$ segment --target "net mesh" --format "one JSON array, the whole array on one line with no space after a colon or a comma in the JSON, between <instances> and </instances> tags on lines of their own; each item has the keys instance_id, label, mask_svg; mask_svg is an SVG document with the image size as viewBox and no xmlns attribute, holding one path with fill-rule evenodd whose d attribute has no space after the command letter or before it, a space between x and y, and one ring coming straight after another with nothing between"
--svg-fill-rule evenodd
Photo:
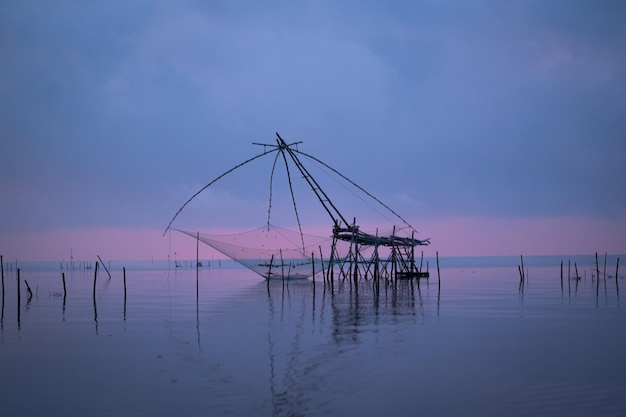
<instances>
[{"instance_id":1,"label":"net mesh","mask_svg":"<svg viewBox=\"0 0 626 417\"><path fill-rule=\"evenodd\" d=\"M328 258L333 238L301 233L273 225L265 226L248 231L234 234L224 235L201 233L177 229L176 230L199 240L212 248L265 278L307 278L323 269L322 255Z\"/></svg>"}]
</instances>

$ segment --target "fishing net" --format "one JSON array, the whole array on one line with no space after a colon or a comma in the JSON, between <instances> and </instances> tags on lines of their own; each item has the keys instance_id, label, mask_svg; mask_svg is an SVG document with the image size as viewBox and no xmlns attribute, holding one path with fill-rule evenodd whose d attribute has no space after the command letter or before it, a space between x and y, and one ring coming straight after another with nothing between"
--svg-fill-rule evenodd
<instances>
[{"instance_id":1,"label":"fishing net","mask_svg":"<svg viewBox=\"0 0 626 417\"><path fill-rule=\"evenodd\" d=\"M329 257L332 238L306 234L273 225L267 226L235 234L222 235L203 233L174 229L201 241L219 252L258 274L266 278L307 278L322 270L324 266L322 256Z\"/></svg>"},{"instance_id":2,"label":"fishing net","mask_svg":"<svg viewBox=\"0 0 626 417\"><path fill-rule=\"evenodd\" d=\"M250 231L228 235L219 235L177 230L201 241L230 258L266 278L306 278L324 269L324 259L330 261L330 271L334 262L339 262L342 266L346 260L356 267L363 263L368 269L374 262L377 266L381 256L390 256L395 264L401 255L413 263L415 245L429 245L429 239L419 240L414 238L415 229L404 219L384 203L341 173L318 159L297 149L298 142L288 144L277 134L276 145L255 143L264 147L263 152L235 166L217 177L195 193L181 206L170 221L164 233L170 228L178 215L196 196L229 173L265 155L275 155L270 176L269 206L267 220L267 225ZM362 232L356 224L356 218L350 223L339 210L308 169L303 164L302 159L333 174L390 213L411 232L411 237L398 237L395 225L391 233L383 234ZM303 233L301 219L293 189L292 179L296 177L296 171L306 183L331 220L333 237L322 237ZM287 183L298 229L295 231L271 225L270 221L273 196L274 173L277 163L284 160Z\"/></svg>"}]
</instances>

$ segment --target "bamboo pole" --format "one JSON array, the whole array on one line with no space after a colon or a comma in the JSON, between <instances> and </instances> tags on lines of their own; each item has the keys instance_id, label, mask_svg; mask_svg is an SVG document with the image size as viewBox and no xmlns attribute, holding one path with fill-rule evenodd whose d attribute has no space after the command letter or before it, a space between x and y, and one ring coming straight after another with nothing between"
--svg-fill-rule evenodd
<instances>
[{"instance_id":1,"label":"bamboo pole","mask_svg":"<svg viewBox=\"0 0 626 417\"><path fill-rule=\"evenodd\" d=\"M109 278L110 279L111 279L111 275L106 265L102 260L98 254L97 256L98 260L99 260L106 272Z\"/></svg>"},{"instance_id":2,"label":"bamboo pole","mask_svg":"<svg viewBox=\"0 0 626 417\"><path fill-rule=\"evenodd\" d=\"M598 295L599 287L599 280L600 282L599 275L599 271L598 258L598 254L596 251L595 255L596 265L596 279L597 277L596 284L596 295Z\"/></svg>"},{"instance_id":3,"label":"bamboo pole","mask_svg":"<svg viewBox=\"0 0 626 417\"><path fill-rule=\"evenodd\" d=\"M28 280L24 280L25 284L27 288L28 297L28 301L31 301L32 297L32 291L27 281Z\"/></svg>"},{"instance_id":4,"label":"bamboo pole","mask_svg":"<svg viewBox=\"0 0 626 417\"><path fill-rule=\"evenodd\" d=\"M96 294L96 289L97 275L99 263L96 260L94 272L93 291L93 298L94 304L95 306Z\"/></svg>"},{"instance_id":5,"label":"bamboo pole","mask_svg":"<svg viewBox=\"0 0 626 417\"><path fill-rule=\"evenodd\" d=\"M4 281L4 271L2 255L0 255L0 264L2 283L2 299L1 303L0 324L0 329L4 328L3 327L4 311L5 298Z\"/></svg>"},{"instance_id":6,"label":"bamboo pole","mask_svg":"<svg viewBox=\"0 0 626 417\"><path fill-rule=\"evenodd\" d=\"M563 292L563 260L561 260L560 269L560 275L561 289Z\"/></svg>"},{"instance_id":7,"label":"bamboo pole","mask_svg":"<svg viewBox=\"0 0 626 417\"><path fill-rule=\"evenodd\" d=\"M271 276L271 270L273 265L274 255L275 254L272 254L268 271L267 279L268 281L268 286L269 284L269 280Z\"/></svg>"},{"instance_id":8,"label":"bamboo pole","mask_svg":"<svg viewBox=\"0 0 626 417\"><path fill-rule=\"evenodd\" d=\"M124 318L124 322L126 319L126 306L127 296L126 277L126 271L124 266L123 269L123 278L124 296L124 312L123 310Z\"/></svg>"},{"instance_id":9,"label":"bamboo pole","mask_svg":"<svg viewBox=\"0 0 626 417\"><path fill-rule=\"evenodd\" d=\"M312 251L311 255L312 269L312 276L313 284L315 284L315 267L314 258L314 254Z\"/></svg>"},{"instance_id":10,"label":"bamboo pole","mask_svg":"<svg viewBox=\"0 0 626 417\"><path fill-rule=\"evenodd\" d=\"M326 275L323 258L322 252L321 245L319 245L320 258L321 262L322 276L325 283L326 281Z\"/></svg>"},{"instance_id":11,"label":"bamboo pole","mask_svg":"<svg viewBox=\"0 0 626 417\"><path fill-rule=\"evenodd\" d=\"M617 258L616 267L616 271L615 275L616 283L617 293L619 294L618 276L619 261L619 257Z\"/></svg>"},{"instance_id":12,"label":"bamboo pole","mask_svg":"<svg viewBox=\"0 0 626 417\"><path fill-rule=\"evenodd\" d=\"M199 296L199 230L197 233L196 255L196 298L198 302Z\"/></svg>"},{"instance_id":13,"label":"bamboo pole","mask_svg":"<svg viewBox=\"0 0 626 417\"><path fill-rule=\"evenodd\" d=\"M441 284L440 277L440 271L438 255L438 251L436 251L436 262L437 266L438 284L438 288L440 288L440 282Z\"/></svg>"},{"instance_id":14,"label":"bamboo pole","mask_svg":"<svg viewBox=\"0 0 626 417\"><path fill-rule=\"evenodd\" d=\"M284 281L285 278L284 273L284 262L282 253L282 249L279 249L280 256L281 262L281 273L283 281Z\"/></svg>"},{"instance_id":15,"label":"bamboo pole","mask_svg":"<svg viewBox=\"0 0 626 417\"><path fill-rule=\"evenodd\" d=\"M21 315L20 317L21 311L21 299L20 278L20 270L21 269L17 268L17 315L18 327L19 327L21 320Z\"/></svg>"},{"instance_id":16,"label":"bamboo pole","mask_svg":"<svg viewBox=\"0 0 626 417\"><path fill-rule=\"evenodd\" d=\"M1 274L2 292L2 297L4 301L4 293L5 289L4 280L4 270L3 261L3 257L4 256L0 255L0 266Z\"/></svg>"}]
</instances>

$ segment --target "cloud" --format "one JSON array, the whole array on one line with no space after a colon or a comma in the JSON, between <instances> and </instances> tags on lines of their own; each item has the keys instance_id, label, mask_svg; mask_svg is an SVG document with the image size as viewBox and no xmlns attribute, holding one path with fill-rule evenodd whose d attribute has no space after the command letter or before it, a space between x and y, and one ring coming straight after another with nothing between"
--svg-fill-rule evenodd
<instances>
[{"instance_id":1,"label":"cloud","mask_svg":"<svg viewBox=\"0 0 626 417\"><path fill-rule=\"evenodd\" d=\"M468 215L501 217L592 216L615 218L624 213L626 180L626 154L622 138L626 125L622 114L626 104L624 7L617 1L598 6L583 1L557 2L399 2L392 5L378 2L271 2L266 4L221 2L113 2L100 3L68 2L53 6L45 2L3 4L0 71L0 132L3 148L1 194L15 197L0 202L1 230L25 227L119 227L132 225L159 228L189 196L182 196L260 151L251 141L273 143L276 129L288 141L304 140L300 148L333 166L409 218ZM239 204L232 217L248 219L266 204L271 163L268 159L239 172L201 198ZM188 217L201 222L201 211Z\"/></svg>"}]
</instances>

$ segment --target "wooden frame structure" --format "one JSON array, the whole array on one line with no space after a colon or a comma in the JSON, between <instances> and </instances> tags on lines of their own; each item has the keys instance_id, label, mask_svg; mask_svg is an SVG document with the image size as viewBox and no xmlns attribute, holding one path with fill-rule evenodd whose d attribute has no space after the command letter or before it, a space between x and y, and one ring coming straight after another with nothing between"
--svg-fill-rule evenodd
<instances>
[{"instance_id":1,"label":"wooden frame structure","mask_svg":"<svg viewBox=\"0 0 626 417\"><path fill-rule=\"evenodd\" d=\"M336 273L341 278L349 277L355 281L369 278L408 279L428 277L430 273L422 271L422 262L418 267L415 261L415 247L429 245L430 239L415 239L415 229L398 214L363 188L333 168L316 158L297 149L298 142L288 144L276 132L276 144L252 143L264 147L263 153L249 159L227 171L201 189L182 205L169 223L165 231L170 228L174 220L186 205L202 191L230 172L262 156L276 152L270 178L270 198L267 224L269 230L272 201L272 187L274 171L280 156L284 162L302 246L302 253L305 253L305 244L299 215L292 185L289 161L293 164L314 193L320 203L332 220L332 243L329 257L325 260L320 247L320 260L325 280L332 282ZM302 162L300 156L308 158L322 165L335 173L382 206L411 230L411 238L396 235L396 226L390 236L380 236L378 232L374 235L361 231L355 220L349 223L317 181L310 173ZM267 272L261 274L267 279L280 276L285 279L285 268L289 279L291 267L291 260L283 259L282 251L279 256L272 255L271 259L262 264L267 266ZM315 257L312 253L310 261L313 279L315 275ZM346 255L340 254L339 245L348 245ZM381 255L381 249L386 253Z\"/></svg>"}]
</instances>

